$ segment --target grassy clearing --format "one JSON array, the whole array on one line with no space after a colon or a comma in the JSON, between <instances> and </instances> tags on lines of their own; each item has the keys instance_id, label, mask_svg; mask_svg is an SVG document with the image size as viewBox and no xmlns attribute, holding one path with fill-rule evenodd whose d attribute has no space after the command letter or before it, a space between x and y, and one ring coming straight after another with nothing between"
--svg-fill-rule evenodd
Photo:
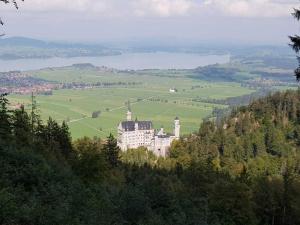
<instances>
[{"instance_id":1,"label":"grassy clearing","mask_svg":"<svg viewBox=\"0 0 300 225\"><path fill-rule=\"evenodd\" d=\"M200 124L203 118L211 114L214 107L227 107L224 105L217 105L205 103L197 103L190 101L194 98L201 97L206 97L220 99L252 93L252 90L242 87L237 83L224 83L226 82L213 83L187 78L184 71L177 71L175 75L173 71L145 71L139 74L126 74L109 72L73 69L71 68L61 68L57 69L50 69L33 72L34 76L52 81L65 82L134 82L140 82L140 84L133 87L123 87L99 88L83 90L60 90L54 91L52 96L38 96L37 100L43 120L50 116L59 121L68 120L73 138L75 139L84 136L96 136L105 137L111 132L116 135L116 128L119 122L125 119L126 109L125 102L130 101L134 116L141 120L152 120L156 128L163 126L168 132L172 132L173 120L176 116L180 116L182 127L182 133L185 134L198 130ZM12 95L10 98L12 102L24 103L28 108L30 104L30 100L29 96ZM92 111L101 111L99 118L91 119ZM178 89L178 93L169 93L169 88L174 88Z\"/></svg>"}]
</instances>

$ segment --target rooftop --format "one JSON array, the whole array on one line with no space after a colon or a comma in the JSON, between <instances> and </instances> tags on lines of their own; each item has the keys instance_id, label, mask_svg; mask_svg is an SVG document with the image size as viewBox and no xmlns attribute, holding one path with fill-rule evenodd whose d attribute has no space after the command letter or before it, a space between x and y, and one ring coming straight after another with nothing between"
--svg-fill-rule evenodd
<instances>
[{"instance_id":1,"label":"rooftop","mask_svg":"<svg viewBox=\"0 0 300 225\"><path fill-rule=\"evenodd\" d=\"M122 128L126 131L134 131L135 129L135 125L137 122L138 126L138 130L149 130L153 129L153 126L151 121L126 121L122 122Z\"/></svg>"}]
</instances>

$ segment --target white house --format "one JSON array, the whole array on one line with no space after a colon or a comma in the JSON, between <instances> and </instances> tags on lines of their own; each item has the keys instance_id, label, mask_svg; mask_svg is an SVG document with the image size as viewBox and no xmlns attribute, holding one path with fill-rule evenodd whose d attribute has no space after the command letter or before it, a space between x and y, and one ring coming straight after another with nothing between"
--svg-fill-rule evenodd
<instances>
[{"instance_id":1,"label":"white house","mask_svg":"<svg viewBox=\"0 0 300 225\"><path fill-rule=\"evenodd\" d=\"M118 145L122 151L127 151L128 149L132 149L140 147L146 147L150 151L152 151L155 155L163 157L167 156L171 143L175 140L180 138L180 122L177 116L174 121L174 134L170 135L165 133L162 127L160 131L156 132L151 121L138 121L137 118L134 122L132 119L132 114L130 110L127 113L127 121L120 122L118 129L118 135L117 142L118 140Z\"/></svg>"},{"instance_id":2,"label":"white house","mask_svg":"<svg viewBox=\"0 0 300 225\"><path fill-rule=\"evenodd\" d=\"M170 88L169 91L171 93L176 93L177 91L177 89L175 88Z\"/></svg>"}]
</instances>

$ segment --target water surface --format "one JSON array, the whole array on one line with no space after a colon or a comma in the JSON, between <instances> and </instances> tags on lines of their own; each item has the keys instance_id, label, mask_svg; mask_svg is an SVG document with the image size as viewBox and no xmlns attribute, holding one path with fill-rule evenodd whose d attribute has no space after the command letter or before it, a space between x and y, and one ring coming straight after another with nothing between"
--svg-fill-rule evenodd
<instances>
[{"instance_id":1,"label":"water surface","mask_svg":"<svg viewBox=\"0 0 300 225\"><path fill-rule=\"evenodd\" d=\"M91 63L97 66L106 66L112 68L123 70L132 69L132 70L149 69L192 69L200 66L204 66L218 63L222 64L230 61L230 55L206 55L183 53L177 53L157 52L155 53L127 53L119 55L96 57L84 57L62 58L34 59L3 60L0 60L0 71L2 72L16 70L26 71L27 70L35 70L48 67L60 67L80 63Z\"/></svg>"}]
</instances>

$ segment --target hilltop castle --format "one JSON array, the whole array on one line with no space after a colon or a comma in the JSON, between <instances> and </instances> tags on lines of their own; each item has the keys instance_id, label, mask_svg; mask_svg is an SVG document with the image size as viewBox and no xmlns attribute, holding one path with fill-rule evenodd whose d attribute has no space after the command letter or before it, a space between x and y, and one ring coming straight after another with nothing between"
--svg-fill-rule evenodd
<instances>
[{"instance_id":1,"label":"hilltop castle","mask_svg":"<svg viewBox=\"0 0 300 225\"><path fill-rule=\"evenodd\" d=\"M132 112L128 109L127 116L127 120L120 123L118 127L118 145L122 151L127 151L128 149L132 149L140 147L146 147L150 151L152 151L155 155L159 156L164 157L168 154L168 150L170 147L173 140L179 139L180 135L180 122L177 116L174 121L174 134L170 135L165 133L163 128L160 129L160 131L156 132L151 121L138 121L137 118L134 122L132 119Z\"/></svg>"}]
</instances>

